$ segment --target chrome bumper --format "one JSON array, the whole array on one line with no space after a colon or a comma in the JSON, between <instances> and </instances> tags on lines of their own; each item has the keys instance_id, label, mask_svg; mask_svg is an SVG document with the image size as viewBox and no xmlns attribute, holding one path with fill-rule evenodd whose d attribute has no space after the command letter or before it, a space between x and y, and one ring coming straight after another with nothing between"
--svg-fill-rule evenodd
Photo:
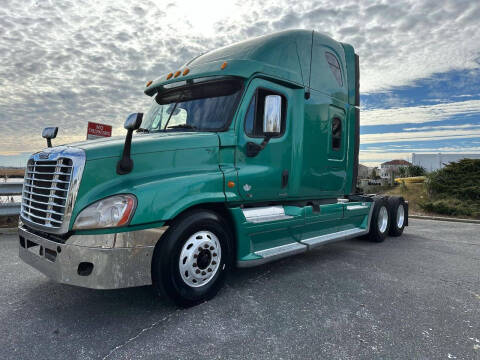
<instances>
[{"instance_id":1,"label":"chrome bumper","mask_svg":"<svg viewBox=\"0 0 480 360\"><path fill-rule=\"evenodd\" d=\"M96 289L112 289L147 285L151 284L151 264L154 247L166 229L166 227L122 233L99 235L73 235L63 244L42 237L29 231L24 227L19 227L19 256L25 262L57 282L67 284Z\"/></svg>"}]
</instances>

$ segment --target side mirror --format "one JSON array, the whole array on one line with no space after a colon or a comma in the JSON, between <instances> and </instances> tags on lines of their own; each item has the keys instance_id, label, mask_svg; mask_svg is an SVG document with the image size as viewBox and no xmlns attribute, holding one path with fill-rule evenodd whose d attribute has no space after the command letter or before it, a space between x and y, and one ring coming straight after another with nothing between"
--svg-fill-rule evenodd
<instances>
[{"instance_id":1,"label":"side mirror","mask_svg":"<svg viewBox=\"0 0 480 360\"><path fill-rule=\"evenodd\" d=\"M131 113L127 118L124 123L124 128L127 130L132 130L132 131L136 130L141 127L140 126L142 122L143 117L143 113Z\"/></svg>"},{"instance_id":2,"label":"side mirror","mask_svg":"<svg viewBox=\"0 0 480 360\"><path fill-rule=\"evenodd\" d=\"M131 113L127 118L124 123L124 127L127 131L123 152L121 159L117 162L117 174L122 175L127 174L132 171L133 167L133 161L130 157L131 143L133 131L139 129L142 122L143 117L143 113Z\"/></svg>"},{"instance_id":3,"label":"side mirror","mask_svg":"<svg viewBox=\"0 0 480 360\"><path fill-rule=\"evenodd\" d=\"M265 100L263 122L263 132L265 137L261 144L257 144L253 142L247 142L246 155L249 157L254 157L258 155L258 153L266 147L271 138L276 136L281 133L282 108L282 97L279 95L266 95Z\"/></svg>"},{"instance_id":4,"label":"side mirror","mask_svg":"<svg viewBox=\"0 0 480 360\"><path fill-rule=\"evenodd\" d=\"M52 139L56 138L58 131L58 127L47 127L43 129L42 133L42 137L46 139L47 141L47 145L48 147L52 147L51 140Z\"/></svg>"},{"instance_id":5,"label":"side mirror","mask_svg":"<svg viewBox=\"0 0 480 360\"><path fill-rule=\"evenodd\" d=\"M281 130L282 108L282 97L279 95L267 95L265 98L264 112L263 127L263 132L270 137L280 134Z\"/></svg>"}]
</instances>

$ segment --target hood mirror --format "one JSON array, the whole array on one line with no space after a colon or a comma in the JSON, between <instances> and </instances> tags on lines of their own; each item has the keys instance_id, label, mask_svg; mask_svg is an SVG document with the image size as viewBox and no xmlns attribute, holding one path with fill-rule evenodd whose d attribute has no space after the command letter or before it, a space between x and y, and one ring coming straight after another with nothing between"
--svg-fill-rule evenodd
<instances>
[{"instance_id":1,"label":"hood mirror","mask_svg":"<svg viewBox=\"0 0 480 360\"><path fill-rule=\"evenodd\" d=\"M139 129L141 125L143 117L143 113L131 113L127 118L124 123L124 127L127 131L127 133L123 150L122 158L118 161L116 170L118 175L122 175L127 174L131 172L133 168L133 161L130 157L131 143L133 131Z\"/></svg>"},{"instance_id":2,"label":"hood mirror","mask_svg":"<svg viewBox=\"0 0 480 360\"><path fill-rule=\"evenodd\" d=\"M56 138L58 131L58 127L47 127L43 129L42 133L42 137L46 139L47 141L47 145L48 147L52 147L51 139L52 139Z\"/></svg>"},{"instance_id":3,"label":"hood mirror","mask_svg":"<svg viewBox=\"0 0 480 360\"><path fill-rule=\"evenodd\" d=\"M132 130L132 131L136 130L140 127L143 117L143 113L131 113L127 118L124 123L124 128L127 130Z\"/></svg>"}]
</instances>

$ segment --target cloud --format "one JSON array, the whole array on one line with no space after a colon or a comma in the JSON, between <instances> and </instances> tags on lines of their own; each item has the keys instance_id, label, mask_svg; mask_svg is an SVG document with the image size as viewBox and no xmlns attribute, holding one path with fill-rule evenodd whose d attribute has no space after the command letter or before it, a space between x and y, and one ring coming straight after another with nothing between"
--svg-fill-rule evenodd
<instances>
[{"instance_id":1,"label":"cloud","mask_svg":"<svg viewBox=\"0 0 480 360\"><path fill-rule=\"evenodd\" d=\"M469 100L465 101L443 103L432 105L427 105L384 109L364 110L361 114L361 122L363 126L380 125L405 124L417 124L445 120L454 116L463 116L474 115L480 113L480 100Z\"/></svg>"},{"instance_id":2,"label":"cloud","mask_svg":"<svg viewBox=\"0 0 480 360\"><path fill-rule=\"evenodd\" d=\"M363 92L371 93L411 84L417 79L452 70L478 68L480 61L478 46L480 42L480 3L476 1L435 0L386 2L379 0L360 2L351 0L327 1L245 0L233 2L218 0L213 1L161 2L148 0L133 3L129 1L106 2L100 1L65 2L27 0L23 1L4 1L0 10L0 130L3 136L0 153L9 154L37 150L45 145L40 136L41 129L48 125L60 125L58 144L84 138L88 121L104 122L114 125L114 134L122 134L122 123L128 113L146 109L150 100L142 92L145 82L176 69L197 54L250 37L290 28L315 29L354 46L361 59L361 88ZM425 108L408 108L391 112L372 110L361 116L365 124L427 122L454 114L467 114L479 110L479 104L460 102L430 108L432 115Z\"/></svg>"},{"instance_id":3,"label":"cloud","mask_svg":"<svg viewBox=\"0 0 480 360\"><path fill-rule=\"evenodd\" d=\"M414 131L433 130L456 129L465 128L473 129L480 128L480 124L473 124L469 123L471 124L451 125L445 125L427 126L404 128L401 130L406 131Z\"/></svg>"},{"instance_id":4,"label":"cloud","mask_svg":"<svg viewBox=\"0 0 480 360\"><path fill-rule=\"evenodd\" d=\"M447 139L470 138L480 138L480 129L469 130L445 130L423 131L399 133L397 132L388 133L366 134L360 135L361 144L382 143L389 143L410 141L443 140Z\"/></svg>"}]
</instances>

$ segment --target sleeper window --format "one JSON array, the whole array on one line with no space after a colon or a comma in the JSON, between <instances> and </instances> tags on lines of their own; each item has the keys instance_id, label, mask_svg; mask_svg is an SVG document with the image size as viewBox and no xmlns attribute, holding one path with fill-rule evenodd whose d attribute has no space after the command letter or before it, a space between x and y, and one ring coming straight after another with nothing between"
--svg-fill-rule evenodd
<instances>
[{"instance_id":1,"label":"sleeper window","mask_svg":"<svg viewBox=\"0 0 480 360\"><path fill-rule=\"evenodd\" d=\"M340 66L336 57L331 53L326 51L325 55L326 59L333 74L339 86L342 87L343 85L341 70Z\"/></svg>"},{"instance_id":2,"label":"sleeper window","mask_svg":"<svg viewBox=\"0 0 480 360\"><path fill-rule=\"evenodd\" d=\"M337 118L333 118L332 121L332 149L335 150L339 151L341 147L342 131L342 123L341 119Z\"/></svg>"}]
</instances>

